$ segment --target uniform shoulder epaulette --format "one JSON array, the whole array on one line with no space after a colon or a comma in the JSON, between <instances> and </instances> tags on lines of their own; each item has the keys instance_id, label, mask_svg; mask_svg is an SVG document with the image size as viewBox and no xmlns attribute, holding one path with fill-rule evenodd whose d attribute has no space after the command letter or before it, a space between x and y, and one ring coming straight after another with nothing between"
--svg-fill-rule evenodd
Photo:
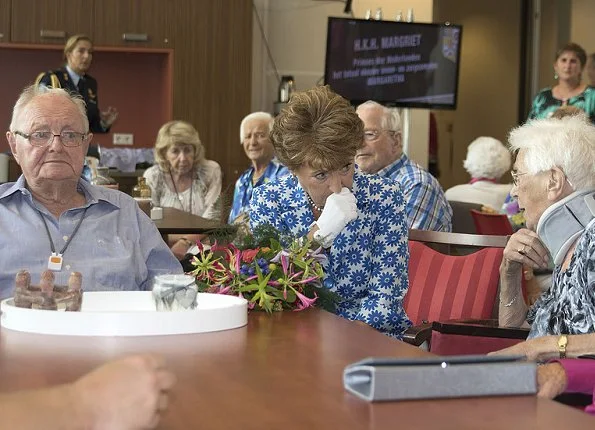
<instances>
[{"instance_id":1,"label":"uniform shoulder epaulette","mask_svg":"<svg viewBox=\"0 0 595 430\"><path fill-rule=\"evenodd\" d=\"M46 74L49 74L50 80L50 86L53 88L61 88L61 85L59 80L54 71L51 70L47 72L43 72L38 75L35 81L35 85L39 85L41 81Z\"/></svg>"}]
</instances>

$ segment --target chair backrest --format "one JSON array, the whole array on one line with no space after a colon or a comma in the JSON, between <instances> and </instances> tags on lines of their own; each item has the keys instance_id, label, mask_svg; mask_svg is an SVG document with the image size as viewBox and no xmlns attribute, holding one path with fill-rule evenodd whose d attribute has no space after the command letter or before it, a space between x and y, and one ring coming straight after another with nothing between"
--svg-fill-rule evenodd
<instances>
[{"instance_id":1,"label":"chair backrest","mask_svg":"<svg viewBox=\"0 0 595 430\"><path fill-rule=\"evenodd\" d=\"M433 321L468 318L486 319L491 317L498 292L499 270L507 237L470 235L434 232L430 235L411 230L409 238L410 259L409 264L409 287L404 302L405 311L416 326L424 321ZM481 249L468 255L448 255L435 250L420 242L418 238L426 236L444 242L449 239L457 245L466 245Z\"/></svg>"},{"instance_id":2,"label":"chair backrest","mask_svg":"<svg viewBox=\"0 0 595 430\"><path fill-rule=\"evenodd\" d=\"M424 230L410 229L408 235L409 241L423 242L431 248L447 255L467 255L487 247L504 248L509 238L504 236L469 234L445 232L428 231Z\"/></svg>"},{"instance_id":3,"label":"chair backrest","mask_svg":"<svg viewBox=\"0 0 595 430\"><path fill-rule=\"evenodd\" d=\"M482 207L481 204L457 201L448 201L453 211L452 222L452 232L457 233L477 234L476 227L470 212L472 209L480 211Z\"/></svg>"},{"instance_id":4,"label":"chair backrest","mask_svg":"<svg viewBox=\"0 0 595 430\"><path fill-rule=\"evenodd\" d=\"M495 214L482 212L472 209L470 211L478 234L485 235L500 235L504 236L513 234L513 230L506 214Z\"/></svg>"}]
</instances>

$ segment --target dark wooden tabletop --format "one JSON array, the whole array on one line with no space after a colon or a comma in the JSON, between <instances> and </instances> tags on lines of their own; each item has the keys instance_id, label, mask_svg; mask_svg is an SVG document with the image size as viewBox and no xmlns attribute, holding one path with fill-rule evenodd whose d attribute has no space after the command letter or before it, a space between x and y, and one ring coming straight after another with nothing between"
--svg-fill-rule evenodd
<instances>
[{"instance_id":1,"label":"dark wooden tabletop","mask_svg":"<svg viewBox=\"0 0 595 430\"><path fill-rule=\"evenodd\" d=\"M222 223L191 214L191 213L174 208L163 207L163 218L160 220L154 220L155 224L161 234L198 234L207 233L216 230L231 228Z\"/></svg>"},{"instance_id":2,"label":"dark wooden tabletop","mask_svg":"<svg viewBox=\"0 0 595 430\"><path fill-rule=\"evenodd\" d=\"M396 429L556 429L594 429L595 419L576 409L532 396L368 403L344 391L342 383L342 372L346 365L368 356L414 357L428 355L428 353L380 334L372 329L319 310L315 309L302 312L285 312L270 316L263 313L251 313L247 327L229 331L192 335L120 338L46 336L16 332L2 328L0 332L0 391L40 387L70 381L109 359L131 353L154 352L163 354L179 380L173 391L169 410L164 414L160 428L165 429Z\"/></svg>"}]
</instances>

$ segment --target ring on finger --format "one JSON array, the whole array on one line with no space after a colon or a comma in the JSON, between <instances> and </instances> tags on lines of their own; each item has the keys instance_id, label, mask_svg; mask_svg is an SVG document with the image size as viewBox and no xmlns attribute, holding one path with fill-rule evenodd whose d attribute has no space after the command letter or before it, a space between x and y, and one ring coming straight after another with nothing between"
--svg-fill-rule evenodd
<instances>
[{"instance_id":1,"label":"ring on finger","mask_svg":"<svg viewBox=\"0 0 595 430\"><path fill-rule=\"evenodd\" d=\"M522 244L524 245L520 248L519 248L517 252L522 255L524 255L525 254L526 244Z\"/></svg>"}]
</instances>

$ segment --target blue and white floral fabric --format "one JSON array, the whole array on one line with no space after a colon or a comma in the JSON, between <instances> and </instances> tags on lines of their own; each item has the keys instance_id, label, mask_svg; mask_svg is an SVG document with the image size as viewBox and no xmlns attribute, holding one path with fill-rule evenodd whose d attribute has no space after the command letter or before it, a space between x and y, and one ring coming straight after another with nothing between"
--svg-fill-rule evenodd
<instances>
[{"instance_id":1,"label":"blue and white floral fabric","mask_svg":"<svg viewBox=\"0 0 595 430\"><path fill-rule=\"evenodd\" d=\"M399 338L411 324L403 308L403 299L408 287L408 229L404 198L398 183L373 175L367 176L355 171L352 191L357 199L358 217L349 223L337 237L328 253L329 259L325 268L324 285L340 296L341 300L337 305L336 314L351 320L360 320L391 336ZM250 206L250 218L252 227L267 224L272 225L281 232L301 237L307 234L314 219L313 214L304 191L295 177L292 175L256 188Z\"/></svg>"},{"instance_id":2,"label":"blue and white floral fabric","mask_svg":"<svg viewBox=\"0 0 595 430\"><path fill-rule=\"evenodd\" d=\"M235 184L232 206L229 216L228 222L231 224L241 214L248 210L253 191L253 189L263 184L281 177L286 176L289 172L287 168L277 160L273 158L267 167L264 173L254 185L252 180L255 169L252 166L242 173Z\"/></svg>"}]
</instances>

